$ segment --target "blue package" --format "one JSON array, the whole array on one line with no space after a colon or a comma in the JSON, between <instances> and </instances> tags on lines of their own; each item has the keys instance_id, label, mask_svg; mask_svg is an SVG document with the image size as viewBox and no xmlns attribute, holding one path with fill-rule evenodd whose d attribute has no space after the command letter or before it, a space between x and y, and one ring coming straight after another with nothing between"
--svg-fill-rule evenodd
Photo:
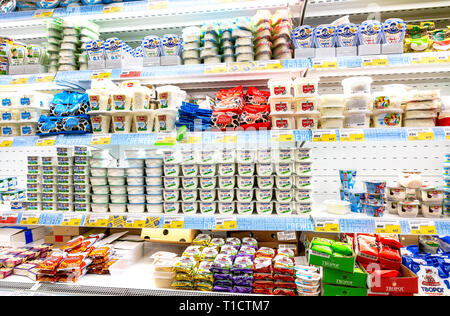
<instances>
[{"instance_id":1,"label":"blue package","mask_svg":"<svg viewBox=\"0 0 450 316\"><path fill-rule=\"evenodd\" d=\"M385 194L386 182L382 181L378 181L374 180L376 181L365 181L364 183L366 188L366 192L372 194Z\"/></svg>"},{"instance_id":2,"label":"blue package","mask_svg":"<svg viewBox=\"0 0 450 316\"><path fill-rule=\"evenodd\" d=\"M383 206L375 206L371 205L363 204L363 209L365 214L370 217L383 217L385 209L385 207Z\"/></svg>"},{"instance_id":3,"label":"blue package","mask_svg":"<svg viewBox=\"0 0 450 316\"><path fill-rule=\"evenodd\" d=\"M363 192L349 191L348 194L348 199L351 204L351 212L358 213L362 213L363 211L363 205L362 205L365 199L364 198L364 194Z\"/></svg>"},{"instance_id":4,"label":"blue package","mask_svg":"<svg viewBox=\"0 0 450 316\"><path fill-rule=\"evenodd\" d=\"M101 4L102 2L102 0L81 0L84 5L90 5Z\"/></svg>"},{"instance_id":5,"label":"blue package","mask_svg":"<svg viewBox=\"0 0 450 316\"><path fill-rule=\"evenodd\" d=\"M405 22L401 19L396 18L392 18L385 21L382 25L382 34L383 42L387 44L394 44L403 43L403 41L405 37L407 26Z\"/></svg>"},{"instance_id":6,"label":"blue package","mask_svg":"<svg viewBox=\"0 0 450 316\"><path fill-rule=\"evenodd\" d=\"M141 42L141 46L143 51L144 57L149 58L157 57L161 56L161 40L159 36L155 35L151 35L144 37Z\"/></svg>"},{"instance_id":7,"label":"blue package","mask_svg":"<svg viewBox=\"0 0 450 316\"><path fill-rule=\"evenodd\" d=\"M337 47L352 47L357 45L358 41L358 26L352 23L347 23L349 24L344 24L340 25L337 29L337 36L336 41Z\"/></svg>"},{"instance_id":8,"label":"blue package","mask_svg":"<svg viewBox=\"0 0 450 316\"><path fill-rule=\"evenodd\" d=\"M80 2L80 0L61 0L60 4L58 5L61 7L66 7L70 5L75 4Z\"/></svg>"},{"instance_id":9,"label":"blue package","mask_svg":"<svg viewBox=\"0 0 450 316\"><path fill-rule=\"evenodd\" d=\"M293 44L296 49L303 48L313 48L314 46L314 31L312 27L308 25L303 25L298 27L293 30L291 36Z\"/></svg>"},{"instance_id":10,"label":"blue package","mask_svg":"<svg viewBox=\"0 0 450 316\"><path fill-rule=\"evenodd\" d=\"M380 44L382 41L382 26L380 22L379 21L371 20L367 20L360 24L358 30L359 41L360 45L367 45Z\"/></svg>"},{"instance_id":11,"label":"blue package","mask_svg":"<svg viewBox=\"0 0 450 316\"><path fill-rule=\"evenodd\" d=\"M336 36L337 34L336 27L333 26L328 24L324 24L326 25L321 25L315 28L314 31L314 43L316 48L330 48L335 47L336 43Z\"/></svg>"},{"instance_id":12,"label":"blue package","mask_svg":"<svg viewBox=\"0 0 450 316\"><path fill-rule=\"evenodd\" d=\"M89 100L88 94L75 92L64 91L60 93L55 94L54 98L50 104L50 112L52 116L76 116L85 114L90 111Z\"/></svg>"},{"instance_id":13,"label":"blue package","mask_svg":"<svg viewBox=\"0 0 450 316\"><path fill-rule=\"evenodd\" d=\"M43 115L39 118L37 131L36 135L47 135L70 134L78 134L91 133L92 129L89 115L72 116L60 117L48 117Z\"/></svg>"},{"instance_id":14,"label":"blue package","mask_svg":"<svg viewBox=\"0 0 450 316\"><path fill-rule=\"evenodd\" d=\"M50 9L55 8L59 5L60 1L61 0L40 0L36 2L36 7L40 9Z\"/></svg>"},{"instance_id":15,"label":"blue package","mask_svg":"<svg viewBox=\"0 0 450 316\"><path fill-rule=\"evenodd\" d=\"M339 170L340 182L341 180L342 188L345 190L349 190L353 189L356 181L357 170Z\"/></svg>"},{"instance_id":16,"label":"blue package","mask_svg":"<svg viewBox=\"0 0 450 316\"><path fill-rule=\"evenodd\" d=\"M182 41L180 37L178 35L172 34L165 34L161 39L161 52L162 56L179 56L181 52L182 45Z\"/></svg>"},{"instance_id":17,"label":"blue package","mask_svg":"<svg viewBox=\"0 0 450 316\"><path fill-rule=\"evenodd\" d=\"M17 0L16 3L17 8L26 9L36 9L36 4L33 2L21 0Z\"/></svg>"}]
</instances>

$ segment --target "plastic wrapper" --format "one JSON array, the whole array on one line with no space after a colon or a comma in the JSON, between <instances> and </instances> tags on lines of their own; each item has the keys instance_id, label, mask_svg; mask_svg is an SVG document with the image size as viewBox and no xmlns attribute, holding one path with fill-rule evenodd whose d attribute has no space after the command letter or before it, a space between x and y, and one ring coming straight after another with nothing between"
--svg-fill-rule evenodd
<instances>
[{"instance_id":1,"label":"plastic wrapper","mask_svg":"<svg viewBox=\"0 0 450 316\"><path fill-rule=\"evenodd\" d=\"M258 129L262 128L269 129L270 127L270 105L248 105L243 108L243 110L239 118L239 123L241 127L245 129L252 128Z\"/></svg>"},{"instance_id":2,"label":"plastic wrapper","mask_svg":"<svg viewBox=\"0 0 450 316\"><path fill-rule=\"evenodd\" d=\"M352 248L350 244L338 242L334 242L331 246L331 248L334 252L344 256L352 256L353 254Z\"/></svg>"},{"instance_id":3,"label":"plastic wrapper","mask_svg":"<svg viewBox=\"0 0 450 316\"><path fill-rule=\"evenodd\" d=\"M260 90L254 87L248 87L247 91L244 97L245 104L248 105L266 105L268 104L268 100L270 96L270 92Z\"/></svg>"},{"instance_id":4,"label":"plastic wrapper","mask_svg":"<svg viewBox=\"0 0 450 316\"><path fill-rule=\"evenodd\" d=\"M194 280L194 275L191 273L187 273L177 272L174 277L173 279L176 281L188 281L190 282Z\"/></svg>"},{"instance_id":5,"label":"plastic wrapper","mask_svg":"<svg viewBox=\"0 0 450 316\"><path fill-rule=\"evenodd\" d=\"M56 117L52 117L43 115L39 118L36 135L46 135L69 134L81 134L90 133L92 130L92 128L89 115L72 116L64 117L60 116Z\"/></svg>"},{"instance_id":6,"label":"plastic wrapper","mask_svg":"<svg viewBox=\"0 0 450 316\"><path fill-rule=\"evenodd\" d=\"M296 296L296 290L291 288L275 288L273 291L273 295L290 296Z\"/></svg>"},{"instance_id":7,"label":"plastic wrapper","mask_svg":"<svg viewBox=\"0 0 450 316\"><path fill-rule=\"evenodd\" d=\"M110 246L100 246L102 247L98 247L91 250L88 255L88 258L94 259L99 258L103 258L114 253L114 251L112 247Z\"/></svg>"},{"instance_id":8,"label":"plastic wrapper","mask_svg":"<svg viewBox=\"0 0 450 316\"><path fill-rule=\"evenodd\" d=\"M256 258L262 257L267 258L274 258L276 254L276 250L275 250L271 248L266 247L262 247L258 249L255 255Z\"/></svg>"},{"instance_id":9,"label":"plastic wrapper","mask_svg":"<svg viewBox=\"0 0 450 316\"><path fill-rule=\"evenodd\" d=\"M199 281L212 283L214 280L214 276L211 270L213 263L214 262L202 261L196 269L195 272L194 279Z\"/></svg>"},{"instance_id":10,"label":"plastic wrapper","mask_svg":"<svg viewBox=\"0 0 450 316\"><path fill-rule=\"evenodd\" d=\"M233 288L233 292L236 293L252 293L252 287L250 286L241 286L235 285Z\"/></svg>"},{"instance_id":11,"label":"plastic wrapper","mask_svg":"<svg viewBox=\"0 0 450 316\"><path fill-rule=\"evenodd\" d=\"M225 273L230 271L233 261L233 260L232 256L225 254L220 253L215 259L213 265L211 269L214 272L221 273Z\"/></svg>"},{"instance_id":12,"label":"plastic wrapper","mask_svg":"<svg viewBox=\"0 0 450 316\"><path fill-rule=\"evenodd\" d=\"M88 94L75 92L64 91L56 94L50 104L50 112L52 116L77 116L81 115L86 114L90 111L89 100Z\"/></svg>"},{"instance_id":13,"label":"plastic wrapper","mask_svg":"<svg viewBox=\"0 0 450 316\"><path fill-rule=\"evenodd\" d=\"M61 262L67 255L67 253L61 252L57 252L53 253L42 262L37 268L37 269L45 271L56 271L57 268Z\"/></svg>"},{"instance_id":14,"label":"plastic wrapper","mask_svg":"<svg viewBox=\"0 0 450 316\"><path fill-rule=\"evenodd\" d=\"M217 280L219 279L215 279L213 285L216 286L232 286L233 284L232 280L227 280L223 279Z\"/></svg>"},{"instance_id":15,"label":"plastic wrapper","mask_svg":"<svg viewBox=\"0 0 450 316\"><path fill-rule=\"evenodd\" d=\"M232 273L233 272L244 273L252 273L253 271L252 267L253 265L252 259L248 257L236 257L236 258L231 268Z\"/></svg>"},{"instance_id":16,"label":"plastic wrapper","mask_svg":"<svg viewBox=\"0 0 450 316\"><path fill-rule=\"evenodd\" d=\"M205 291L210 292L213 290L213 286L212 283L205 282L201 281L195 281L194 284L195 290L201 291Z\"/></svg>"},{"instance_id":17,"label":"plastic wrapper","mask_svg":"<svg viewBox=\"0 0 450 316\"><path fill-rule=\"evenodd\" d=\"M208 245L210 247L214 247L218 248L222 247L225 243L225 240L222 238L215 238L211 239L211 240Z\"/></svg>"},{"instance_id":18,"label":"plastic wrapper","mask_svg":"<svg viewBox=\"0 0 450 316\"><path fill-rule=\"evenodd\" d=\"M0 279L4 279L13 274L13 269L11 268L0 268Z\"/></svg>"},{"instance_id":19,"label":"plastic wrapper","mask_svg":"<svg viewBox=\"0 0 450 316\"><path fill-rule=\"evenodd\" d=\"M274 281L270 280L255 280L253 283L253 288L258 288L269 289L267 288L273 289L275 284Z\"/></svg>"},{"instance_id":20,"label":"plastic wrapper","mask_svg":"<svg viewBox=\"0 0 450 316\"><path fill-rule=\"evenodd\" d=\"M295 254L293 250L291 249L286 248L284 249L278 249L277 255L281 255L286 256L289 258L294 258Z\"/></svg>"},{"instance_id":21,"label":"plastic wrapper","mask_svg":"<svg viewBox=\"0 0 450 316\"><path fill-rule=\"evenodd\" d=\"M253 294L268 295L273 295L273 291L272 288L253 288L252 292Z\"/></svg>"},{"instance_id":22,"label":"plastic wrapper","mask_svg":"<svg viewBox=\"0 0 450 316\"><path fill-rule=\"evenodd\" d=\"M178 259L177 260L173 267L173 271L175 272L179 272L188 274L192 274L196 265L196 260L192 257L182 257Z\"/></svg>"},{"instance_id":23,"label":"plastic wrapper","mask_svg":"<svg viewBox=\"0 0 450 316\"><path fill-rule=\"evenodd\" d=\"M399 249L403 247L403 246L399 241L397 236L395 235L390 235L380 234L379 237L379 242L383 245L389 246L395 249Z\"/></svg>"},{"instance_id":24,"label":"plastic wrapper","mask_svg":"<svg viewBox=\"0 0 450 316\"><path fill-rule=\"evenodd\" d=\"M239 238L231 237L230 237L225 240L225 245L231 245L238 249L239 249L242 243L240 239Z\"/></svg>"},{"instance_id":25,"label":"plastic wrapper","mask_svg":"<svg viewBox=\"0 0 450 316\"><path fill-rule=\"evenodd\" d=\"M237 257L247 257L251 259L254 259L256 251L255 248L251 247L252 246L243 245L240 249L237 255Z\"/></svg>"},{"instance_id":26,"label":"plastic wrapper","mask_svg":"<svg viewBox=\"0 0 450 316\"><path fill-rule=\"evenodd\" d=\"M194 284L194 282L192 281L173 281L171 285L171 287L173 287L177 289L184 290L193 290Z\"/></svg>"},{"instance_id":27,"label":"plastic wrapper","mask_svg":"<svg viewBox=\"0 0 450 316\"><path fill-rule=\"evenodd\" d=\"M242 245L249 246L256 249L258 248L258 243L256 239L251 237L245 237L243 238L242 239Z\"/></svg>"},{"instance_id":28,"label":"plastic wrapper","mask_svg":"<svg viewBox=\"0 0 450 316\"><path fill-rule=\"evenodd\" d=\"M208 246L208 245L212 239L210 235L204 234L200 234L196 236L192 243L193 245Z\"/></svg>"},{"instance_id":29,"label":"plastic wrapper","mask_svg":"<svg viewBox=\"0 0 450 316\"><path fill-rule=\"evenodd\" d=\"M279 274L275 273L273 276L273 278L276 282L276 280L287 282L295 282L295 277L293 275L287 274Z\"/></svg>"},{"instance_id":30,"label":"plastic wrapper","mask_svg":"<svg viewBox=\"0 0 450 316\"><path fill-rule=\"evenodd\" d=\"M214 261L215 258L218 254L218 252L217 248L213 247L205 247L202 251L200 258L200 260L205 261Z\"/></svg>"},{"instance_id":31,"label":"plastic wrapper","mask_svg":"<svg viewBox=\"0 0 450 316\"><path fill-rule=\"evenodd\" d=\"M271 274L273 270L272 269L272 260L271 258L263 257L257 257L254 259L253 266L253 272L256 273L269 273Z\"/></svg>"},{"instance_id":32,"label":"plastic wrapper","mask_svg":"<svg viewBox=\"0 0 450 316\"><path fill-rule=\"evenodd\" d=\"M239 120L240 116L238 113L232 112L228 112L214 111L211 117L214 127L220 130L229 129L235 129L239 127Z\"/></svg>"},{"instance_id":33,"label":"plastic wrapper","mask_svg":"<svg viewBox=\"0 0 450 316\"><path fill-rule=\"evenodd\" d=\"M202 251L202 250L201 246L195 245L197 246L190 246L186 248L182 255L184 257L191 257L198 261L201 259Z\"/></svg>"},{"instance_id":34,"label":"plastic wrapper","mask_svg":"<svg viewBox=\"0 0 450 316\"><path fill-rule=\"evenodd\" d=\"M82 254L70 254L68 255L62 260L57 268L58 271L62 270L79 269L81 266L83 262L86 257L86 253Z\"/></svg>"},{"instance_id":35,"label":"plastic wrapper","mask_svg":"<svg viewBox=\"0 0 450 316\"><path fill-rule=\"evenodd\" d=\"M275 273L293 275L294 273L294 264L293 259L283 255L277 255L273 260L273 272Z\"/></svg>"},{"instance_id":36,"label":"plastic wrapper","mask_svg":"<svg viewBox=\"0 0 450 316\"><path fill-rule=\"evenodd\" d=\"M77 247L68 252L71 254L78 253L83 253L88 251L88 249L92 248L92 247L95 243L98 240L94 238L89 238L84 240L83 240L79 247Z\"/></svg>"},{"instance_id":37,"label":"plastic wrapper","mask_svg":"<svg viewBox=\"0 0 450 316\"><path fill-rule=\"evenodd\" d=\"M379 253L379 257L382 258L389 260L398 262L401 261L401 257L399 251L396 249L392 249L392 248L387 246L383 246L380 251Z\"/></svg>"},{"instance_id":38,"label":"plastic wrapper","mask_svg":"<svg viewBox=\"0 0 450 316\"><path fill-rule=\"evenodd\" d=\"M225 245L221 247L220 254L223 254L231 256L234 258L237 255L238 251L235 246L231 245Z\"/></svg>"},{"instance_id":39,"label":"plastic wrapper","mask_svg":"<svg viewBox=\"0 0 450 316\"><path fill-rule=\"evenodd\" d=\"M232 274L228 273L214 273L214 280L232 280L233 278Z\"/></svg>"},{"instance_id":40,"label":"plastic wrapper","mask_svg":"<svg viewBox=\"0 0 450 316\"><path fill-rule=\"evenodd\" d=\"M233 290L232 286L225 286L219 285L215 285L213 288L213 292L232 292Z\"/></svg>"},{"instance_id":41,"label":"plastic wrapper","mask_svg":"<svg viewBox=\"0 0 450 316\"><path fill-rule=\"evenodd\" d=\"M254 272L253 275L253 279L256 280L274 280L274 275L271 273L266 273Z\"/></svg>"}]
</instances>

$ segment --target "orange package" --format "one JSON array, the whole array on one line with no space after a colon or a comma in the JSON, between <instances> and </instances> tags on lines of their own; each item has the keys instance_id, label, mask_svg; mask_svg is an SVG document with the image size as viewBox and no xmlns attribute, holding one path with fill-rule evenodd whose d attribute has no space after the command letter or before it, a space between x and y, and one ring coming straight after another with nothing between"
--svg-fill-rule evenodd
<instances>
[{"instance_id":1,"label":"orange package","mask_svg":"<svg viewBox=\"0 0 450 316\"><path fill-rule=\"evenodd\" d=\"M55 271L58 267L61 262L67 255L66 253L57 252L52 254L43 261L43 262L36 268L40 270L51 271Z\"/></svg>"},{"instance_id":2,"label":"orange package","mask_svg":"<svg viewBox=\"0 0 450 316\"><path fill-rule=\"evenodd\" d=\"M103 246L101 247L95 248L95 249L91 251L88 257L91 258L103 258L107 256L112 253L112 247L108 246Z\"/></svg>"},{"instance_id":3,"label":"orange package","mask_svg":"<svg viewBox=\"0 0 450 316\"><path fill-rule=\"evenodd\" d=\"M88 238L90 239L85 239L85 240L81 242L80 246L74 249L69 252L71 254L88 252L89 254L92 249L95 249L91 247L95 244L95 242L98 240L94 238Z\"/></svg>"},{"instance_id":4,"label":"orange package","mask_svg":"<svg viewBox=\"0 0 450 316\"><path fill-rule=\"evenodd\" d=\"M82 266L83 261L86 257L86 253L81 253L79 254L73 254L69 255L61 261L61 262L58 268L58 271L70 269L78 269Z\"/></svg>"},{"instance_id":5,"label":"orange package","mask_svg":"<svg viewBox=\"0 0 450 316\"><path fill-rule=\"evenodd\" d=\"M79 247L81 247L80 246L84 239L83 236L79 236L67 242L66 245L65 245L60 248L62 251L69 252Z\"/></svg>"}]
</instances>

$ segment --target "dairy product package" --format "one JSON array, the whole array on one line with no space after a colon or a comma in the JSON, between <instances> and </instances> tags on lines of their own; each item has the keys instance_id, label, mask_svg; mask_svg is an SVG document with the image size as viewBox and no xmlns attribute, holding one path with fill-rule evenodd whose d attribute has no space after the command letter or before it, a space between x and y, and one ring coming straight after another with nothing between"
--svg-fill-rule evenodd
<instances>
[{"instance_id":1,"label":"dairy product package","mask_svg":"<svg viewBox=\"0 0 450 316\"><path fill-rule=\"evenodd\" d=\"M382 25L382 34L383 42L387 44L392 44L403 43L404 37L405 39L406 29L407 27L405 22L401 19L393 18L394 19L389 19L385 21Z\"/></svg>"},{"instance_id":2,"label":"dairy product package","mask_svg":"<svg viewBox=\"0 0 450 316\"><path fill-rule=\"evenodd\" d=\"M325 25L320 25L314 29L314 39L315 47L318 48L330 48L335 47L336 43L336 38L337 32L336 27L333 26L328 24L323 24Z\"/></svg>"},{"instance_id":3,"label":"dairy product package","mask_svg":"<svg viewBox=\"0 0 450 316\"><path fill-rule=\"evenodd\" d=\"M356 46L358 42L358 28L355 24L351 23L347 23L349 24L343 24L337 27L337 32L336 41L337 47L349 47Z\"/></svg>"},{"instance_id":4,"label":"dairy product package","mask_svg":"<svg viewBox=\"0 0 450 316\"><path fill-rule=\"evenodd\" d=\"M313 48L314 46L314 31L312 27L308 25L304 25L298 27L294 29L291 36L294 47L298 49L301 48Z\"/></svg>"},{"instance_id":5,"label":"dairy product package","mask_svg":"<svg viewBox=\"0 0 450 316\"><path fill-rule=\"evenodd\" d=\"M367 45L380 44L382 41L382 26L380 22L379 21L371 20L367 20L360 24L358 30L359 41L360 45Z\"/></svg>"}]
</instances>

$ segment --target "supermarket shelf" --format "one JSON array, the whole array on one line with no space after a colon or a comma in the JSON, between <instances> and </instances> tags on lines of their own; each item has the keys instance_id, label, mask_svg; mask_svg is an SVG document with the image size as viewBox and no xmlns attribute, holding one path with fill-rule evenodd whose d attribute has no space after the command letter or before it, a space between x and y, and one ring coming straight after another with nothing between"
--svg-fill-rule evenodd
<instances>
[{"instance_id":1,"label":"supermarket shelf","mask_svg":"<svg viewBox=\"0 0 450 316\"><path fill-rule=\"evenodd\" d=\"M407 22L435 21L444 23L449 20L448 11L450 6L448 1L441 1L431 0L427 1L413 0L400 0L396 1L382 0L373 1L367 0L360 1L358 0L309 0L305 12L305 23L314 26L322 24L330 23L342 16L349 15L350 19L353 23L360 23L367 19L378 19L383 21L389 18L401 18Z\"/></svg>"},{"instance_id":2,"label":"supermarket shelf","mask_svg":"<svg viewBox=\"0 0 450 316\"><path fill-rule=\"evenodd\" d=\"M260 9L268 9L273 10L290 7L294 17L300 17L304 1L272 0L210 0L155 0L153 1L140 1L117 3L106 5L102 4L69 8L60 8L48 10L41 10L16 12L0 15L0 31L17 40L45 40L46 32L44 27L46 18L60 18L87 19L98 24L103 37L107 38L111 36L119 37L125 41L140 40L150 32L158 35L166 33L170 30L196 25L200 25L205 22L217 22L218 13L223 20L239 17L252 16Z\"/></svg>"},{"instance_id":3,"label":"supermarket shelf","mask_svg":"<svg viewBox=\"0 0 450 316\"><path fill-rule=\"evenodd\" d=\"M291 146L293 142L351 142L374 141L441 141L450 140L450 127L435 127L433 128L403 128L381 129L376 128L362 129L323 130L263 131L206 132L199 132L187 133L184 139L178 146L189 146L218 145L241 146L257 148L263 144L267 146L277 146L284 143ZM73 146L77 145L92 146L138 146L153 147L161 137L175 137L174 133L155 133L141 134L136 133L132 134L105 134L63 135L43 137L34 136L14 137L0 137L0 147L23 147L46 146Z\"/></svg>"},{"instance_id":4,"label":"supermarket shelf","mask_svg":"<svg viewBox=\"0 0 450 316\"><path fill-rule=\"evenodd\" d=\"M26 211L28 212L1 212L0 224L17 225L38 225L53 226L57 225L95 227L126 228L149 228L219 230L298 231L335 232L348 233L379 233L382 228L399 234L442 235L450 235L450 218L431 219L427 218L403 218L389 214L381 218L374 218L368 217L364 214L351 214L343 216L331 215L322 211L315 211L311 214L286 216L274 215L270 216L254 215L212 215L196 214L192 215L176 214L171 215L146 213L138 214L84 213L40 212Z\"/></svg>"}]
</instances>

